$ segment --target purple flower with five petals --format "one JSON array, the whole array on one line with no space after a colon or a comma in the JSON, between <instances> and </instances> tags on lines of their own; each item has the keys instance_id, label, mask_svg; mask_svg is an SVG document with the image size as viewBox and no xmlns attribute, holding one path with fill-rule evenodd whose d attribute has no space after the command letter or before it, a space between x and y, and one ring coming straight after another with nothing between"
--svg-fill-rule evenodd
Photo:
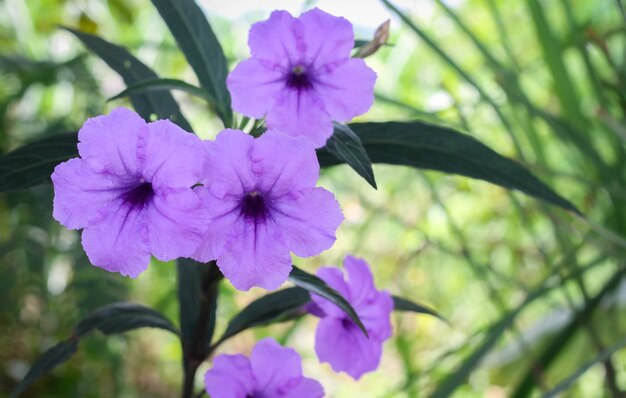
<instances>
[{"instance_id":1,"label":"purple flower with five petals","mask_svg":"<svg viewBox=\"0 0 626 398\"><path fill-rule=\"evenodd\" d=\"M270 289L278 288L287 278L292 268L290 251L301 257L314 256L331 247L334 243L336 230L344 219L339 205L332 194L324 189L315 187L319 172L319 165L314 148L309 141L302 137L292 137L271 129L257 139L241 131L228 129L221 132L214 141L205 141L206 155L206 168L199 193L208 211L210 218L203 242L193 257L200 261L217 260L218 267L238 290L247 290L254 286Z\"/></svg>"},{"instance_id":2,"label":"purple flower with five petals","mask_svg":"<svg viewBox=\"0 0 626 398\"><path fill-rule=\"evenodd\" d=\"M250 358L240 355L219 355L213 361L213 367L205 373L206 392L213 398L321 398L324 394L323 388L318 381L302 376L301 358L294 349L282 347L271 338L267 338L258 342L252 352Z\"/></svg>"},{"instance_id":3,"label":"purple flower with five petals","mask_svg":"<svg viewBox=\"0 0 626 398\"><path fill-rule=\"evenodd\" d=\"M368 110L373 102L373 91L376 75L361 59L350 58L350 53L354 45L354 37L351 23L343 18L333 16L315 8L296 18L285 11L274 11L268 20L254 24L250 30L248 42L252 57L238 64L228 77L227 84L232 97L233 108L238 112L258 119L265 116L268 127L278 129L290 135L303 135L310 139L316 147L322 147L333 132L332 120L346 122Z\"/></svg>"},{"instance_id":4,"label":"purple flower with five petals","mask_svg":"<svg viewBox=\"0 0 626 398\"><path fill-rule=\"evenodd\" d=\"M378 366L382 355L383 342L392 336L392 329L390 316L394 306L389 292L376 290L372 276L367 263L363 260L348 255L344 261L344 265L348 273L348 280L346 281L341 270L334 267L323 267L318 270L317 275L349 301L359 316L368 333L369 337L365 336L355 323L338 307L331 302L316 295L312 295L313 304L317 307L311 313L321 316L316 332L315 349L320 362L328 362L336 372L344 371L355 379L359 379L364 373L375 370Z\"/></svg>"},{"instance_id":5,"label":"purple flower with five petals","mask_svg":"<svg viewBox=\"0 0 626 398\"><path fill-rule=\"evenodd\" d=\"M133 111L118 107L110 113L87 120L78 133L80 158L75 158L58 165L51 176L55 191L53 217L69 229L83 229L82 244L93 265L128 276L136 277L148 267L151 254L163 261L191 255L199 244L206 221L205 210L199 198L191 188L201 178L204 156L201 140L167 120L160 120L149 124Z\"/></svg>"}]
</instances>

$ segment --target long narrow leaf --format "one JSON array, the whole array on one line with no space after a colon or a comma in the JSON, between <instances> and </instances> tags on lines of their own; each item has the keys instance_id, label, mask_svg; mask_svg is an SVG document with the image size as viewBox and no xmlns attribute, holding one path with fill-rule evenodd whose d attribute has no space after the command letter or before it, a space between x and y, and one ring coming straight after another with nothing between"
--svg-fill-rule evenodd
<instances>
[{"instance_id":1,"label":"long narrow leaf","mask_svg":"<svg viewBox=\"0 0 626 398\"><path fill-rule=\"evenodd\" d=\"M431 308L427 306L420 304L399 296L392 296L394 304L394 310L397 311L413 312L415 313L431 315L447 323L449 323L446 319L437 312Z\"/></svg>"},{"instance_id":2,"label":"long narrow leaf","mask_svg":"<svg viewBox=\"0 0 626 398\"><path fill-rule=\"evenodd\" d=\"M290 281L312 293L316 294L330 301L336 305L346 313L367 336L367 332L358 315L348 301L335 290L328 286L323 280L316 276L308 273L294 266L289 276Z\"/></svg>"},{"instance_id":3,"label":"long narrow leaf","mask_svg":"<svg viewBox=\"0 0 626 398\"><path fill-rule=\"evenodd\" d=\"M201 85L210 95L214 100L219 114L226 127L230 127L232 123L232 112L230 106L230 95L226 87L227 65L221 46L210 25L204 13L195 0L151 0L164 20L190 65L196 74Z\"/></svg>"},{"instance_id":4,"label":"long narrow leaf","mask_svg":"<svg viewBox=\"0 0 626 398\"><path fill-rule=\"evenodd\" d=\"M372 187L377 188L375 178L370 159L358 136L348 126L337 123L334 126L334 132L327 142L324 148L332 155L339 160L347 164L369 183Z\"/></svg>"},{"instance_id":5,"label":"long narrow leaf","mask_svg":"<svg viewBox=\"0 0 626 398\"><path fill-rule=\"evenodd\" d=\"M382 163L436 170L483 180L510 189L515 189L542 200L580 214L574 205L560 196L538 179L519 163L511 159L502 156L470 136L458 132L449 128L416 121L411 122L361 123L349 124L350 128L358 135L373 163ZM324 168L341 162L321 152L319 156L320 163Z\"/></svg>"},{"instance_id":6,"label":"long narrow leaf","mask_svg":"<svg viewBox=\"0 0 626 398\"><path fill-rule=\"evenodd\" d=\"M98 308L77 325L72 336L67 340L56 345L44 353L33 365L27 374L11 393L11 398L18 397L37 380L60 364L68 360L77 350L79 340L96 329L106 335L117 334L141 328L148 327L156 328L168 331L178 336L179 332L171 322L160 313L148 307L142 305L129 303L114 303Z\"/></svg>"},{"instance_id":7,"label":"long narrow leaf","mask_svg":"<svg viewBox=\"0 0 626 398\"><path fill-rule=\"evenodd\" d=\"M108 99L110 101L128 96L134 94L142 94L153 91L160 91L181 90L203 99L211 101L211 99L208 95L207 92L195 86L178 79L157 78L143 81L133 85L128 86L127 88L118 94Z\"/></svg>"}]
</instances>

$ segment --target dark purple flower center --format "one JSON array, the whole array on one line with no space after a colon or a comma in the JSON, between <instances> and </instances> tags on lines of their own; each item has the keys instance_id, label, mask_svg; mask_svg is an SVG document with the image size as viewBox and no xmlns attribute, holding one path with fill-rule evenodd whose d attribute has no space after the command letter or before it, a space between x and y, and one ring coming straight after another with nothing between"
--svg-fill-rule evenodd
<instances>
[{"instance_id":1,"label":"dark purple flower center","mask_svg":"<svg viewBox=\"0 0 626 398\"><path fill-rule=\"evenodd\" d=\"M241 203L241 214L248 219L252 219L256 221L263 221L267 218L268 214L268 209L264 198L258 191L254 191L245 195Z\"/></svg>"},{"instance_id":2,"label":"dark purple flower center","mask_svg":"<svg viewBox=\"0 0 626 398\"><path fill-rule=\"evenodd\" d=\"M293 67L287 76L287 80L286 83L288 87L299 90L306 90L311 88L312 84L310 75L306 72L306 68L302 65L299 64Z\"/></svg>"},{"instance_id":3,"label":"dark purple flower center","mask_svg":"<svg viewBox=\"0 0 626 398\"><path fill-rule=\"evenodd\" d=\"M138 207L142 208L151 200L154 195L154 191L151 183L146 182L142 182L137 186L132 189L123 195L123 201L132 207Z\"/></svg>"},{"instance_id":4,"label":"dark purple flower center","mask_svg":"<svg viewBox=\"0 0 626 398\"><path fill-rule=\"evenodd\" d=\"M344 329L348 331L352 331L353 329L358 328L358 327L354 321L353 321L349 318L343 318L341 322Z\"/></svg>"}]
</instances>

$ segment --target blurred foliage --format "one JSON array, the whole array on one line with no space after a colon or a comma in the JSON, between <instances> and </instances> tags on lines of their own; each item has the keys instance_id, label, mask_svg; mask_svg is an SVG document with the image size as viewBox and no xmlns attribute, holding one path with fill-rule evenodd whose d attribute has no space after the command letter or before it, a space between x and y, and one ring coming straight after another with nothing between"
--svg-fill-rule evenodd
<instances>
[{"instance_id":1,"label":"blurred foliage","mask_svg":"<svg viewBox=\"0 0 626 398\"><path fill-rule=\"evenodd\" d=\"M313 351L313 318L246 332L224 345L222 352L246 352L256 338L269 334L296 348L305 356L305 373L321 380L330 396L414 397L442 394L459 384L456 397L530 396L548 392L573 374L563 394L569 397L616 397L626 391L626 353L619 350L626 328L626 285L621 280L626 258L626 16L621 0L418 0L408 10L385 1L392 20L390 42L367 60L378 71L377 103L365 118L372 120L422 119L459 127L501 152L516 158L581 209L587 218L580 218L528 198L479 181L388 166L374 166L379 190L374 190L344 165L324 172L320 183L335 192L347 216L335 247L317 258L297 262L309 270L328 264L339 265L347 252L367 259L374 267L378 286L431 305L451 323L405 314L394 315L395 336L387 345L380 370L356 382L317 363ZM4 153L38 137L77 129L87 118L128 102L105 102L125 86L100 60L90 56L70 34L59 29L59 24L98 34L129 49L162 76L197 83L155 9L145 0L2 0L0 4L0 145ZM79 244L79 234L62 229L51 217L52 187L42 186L0 196L0 259L4 273L0 281L0 394L8 393L42 352L66 337L85 314L102 304L123 300L144 303L177 320L174 266L156 262L142 277L132 281L90 266ZM82 341L77 355L36 384L24 397L171 397L179 394L181 352L177 340L163 331L142 331L106 339L96 334ZM209 16L231 64L246 56L247 27L262 16L254 14L233 22ZM191 123L201 136L212 137L222 126L201 101L183 93L175 93ZM263 292L237 294L223 283L217 318L218 332L224 331L229 318ZM367 39L374 31L357 27L357 37Z\"/></svg>"}]
</instances>

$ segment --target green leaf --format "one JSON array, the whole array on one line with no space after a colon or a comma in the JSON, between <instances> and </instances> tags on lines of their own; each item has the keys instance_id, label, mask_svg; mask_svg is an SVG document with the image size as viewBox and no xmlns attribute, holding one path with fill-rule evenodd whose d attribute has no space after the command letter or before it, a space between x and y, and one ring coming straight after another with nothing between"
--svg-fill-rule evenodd
<instances>
[{"instance_id":1,"label":"green leaf","mask_svg":"<svg viewBox=\"0 0 626 398\"><path fill-rule=\"evenodd\" d=\"M207 92L195 86L181 80L165 78L156 78L142 81L136 84L131 85L118 94L108 99L107 101L111 101L128 96L132 94L143 94L147 92L158 91L180 90L204 99L209 101L213 101L207 93Z\"/></svg>"},{"instance_id":2,"label":"green leaf","mask_svg":"<svg viewBox=\"0 0 626 398\"><path fill-rule=\"evenodd\" d=\"M296 285L320 296L330 301L336 305L348 315L367 336L367 332L358 315L349 302L335 290L328 286L323 280L316 276L308 273L294 266L289 276L289 280Z\"/></svg>"},{"instance_id":3,"label":"green leaf","mask_svg":"<svg viewBox=\"0 0 626 398\"><path fill-rule=\"evenodd\" d=\"M39 378L70 358L77 350L79 340L94 330L98 330L106 335L122 333L140 328L151 327L169 331L178 336L178 331L172 323L160 313L148 307L142 305L129 303L114 303L99 308L94 311L78 324L69 340L61 342L48 350L35 362L27 374L11 393L12 398L18 397Z\"/></svg>"},{"instance_id":4,"label":"green leaf","mask_svg":"<svg viewBox=\"0 0 626 398\"><path fill-rule=\"evenodd\" d=\"M573 204L560 196L529 172L523 165L512 159L502 156L472 137L449 128L418 121L411 122L357 123L348 125L360 139L372 162L408 166L419 168L436 170L448 173L461 175L486 181L510 189L515 189L534 197L556 205L576 213L581 214ZM318 157L323 168L343 162L321 153Z\"/></svg>"},{"instance_id":5,"label":"green leaf","mask_svg":"<svg viewBox=\"0 0 626 398\"><path fill-rule=\"evenodd\" d=\"M220 117L226 127L230 127L232 123L232 113L230 103L230 95L226 87L226 79L228 72L226 60L221 47L204 13L195 0L151 0L164 20L190 65L196 74L201 85L214 100Z\"/></svg>"},{"instance_id":6,"label":"green leaf","mask_svg":"<svg viewBox=\"0 0 626 398\"><path fill-rule=\"evenodd\" d=\"M9 192L28 188L48 181L56 165L71 158L78 156L76 133L62 133L57 135L44 137L38 141L28 144L0 157L0 192Z\"/></svg>"},{"instance_id":7,"label":"green leaf","mask_svg":"<svg viewBox=\"0 0 626 398\"><path fill-rule=\"evenodd\" d=\"M121 76L128 87L143 81L157 79L158 75L148 67L122 47L108 42L97 36L85 33L67 27L64 28L76 36L88 49L99 57L110 67ZM162 119L168 119L175 123L188 132L192 132L192 128L181 112L176 102L170 93L161 93L155 94L150 92L142 94L132 94L130 99L135 109L145 120L150 121L153 114Z\"/></svg>"},{"instance_id":8,"label":"green leaf","mask_svg":"<svg viewBox=\"0 0 626 398\"><path fill-rule=\"evenodd\" d=\"M354 170L372 186L376 189L377 187L370 159L358 136L346 125L335 123L333 135L328 140L324 149L338 160L349 165Z\"/></svg>"},{"instance_id":9,"label":"green leaf","mask_svg":"<svg viewBox=\"0 0 626 398\"><path fill-rule=\"evenodd\" d=\"M304 288L298 287L289 288L270 293L252 302L234 317L230 321L223 335L219 340L220 343L233 336L245 330L253 327L277 323L293 319L303 315L302 307L310 300L310 294Z\"/></svg>"},{"instance_id":10,"label":"green leaf","mask_svg":"<svg viewBox=\"0 0 626 398\"><path fill-rule=\"evenodd\" d=\"M412 312L431 315L447 323L449 323L447 320L434 310L424 305L410 301L410 300L395 295L392 296L394 303L394 311L401 311Z\"/></svg>"},{"instance_id":11,"label":"green leaf","mask_svg":"<svg viewBox=\"0 0 626 398\"><path fill-rule=\"evenodd\" d=\"M188 358L193 358L201 361L205 359L210 350L210 344L213 337L217 304L217 296L218 282L223 278L214 262L208 263L202 263L186 258L182 258L177 261L177 291L180 310L180 323L183 349L184 363L189 363Z\"/></svg>"}]
</instances>

